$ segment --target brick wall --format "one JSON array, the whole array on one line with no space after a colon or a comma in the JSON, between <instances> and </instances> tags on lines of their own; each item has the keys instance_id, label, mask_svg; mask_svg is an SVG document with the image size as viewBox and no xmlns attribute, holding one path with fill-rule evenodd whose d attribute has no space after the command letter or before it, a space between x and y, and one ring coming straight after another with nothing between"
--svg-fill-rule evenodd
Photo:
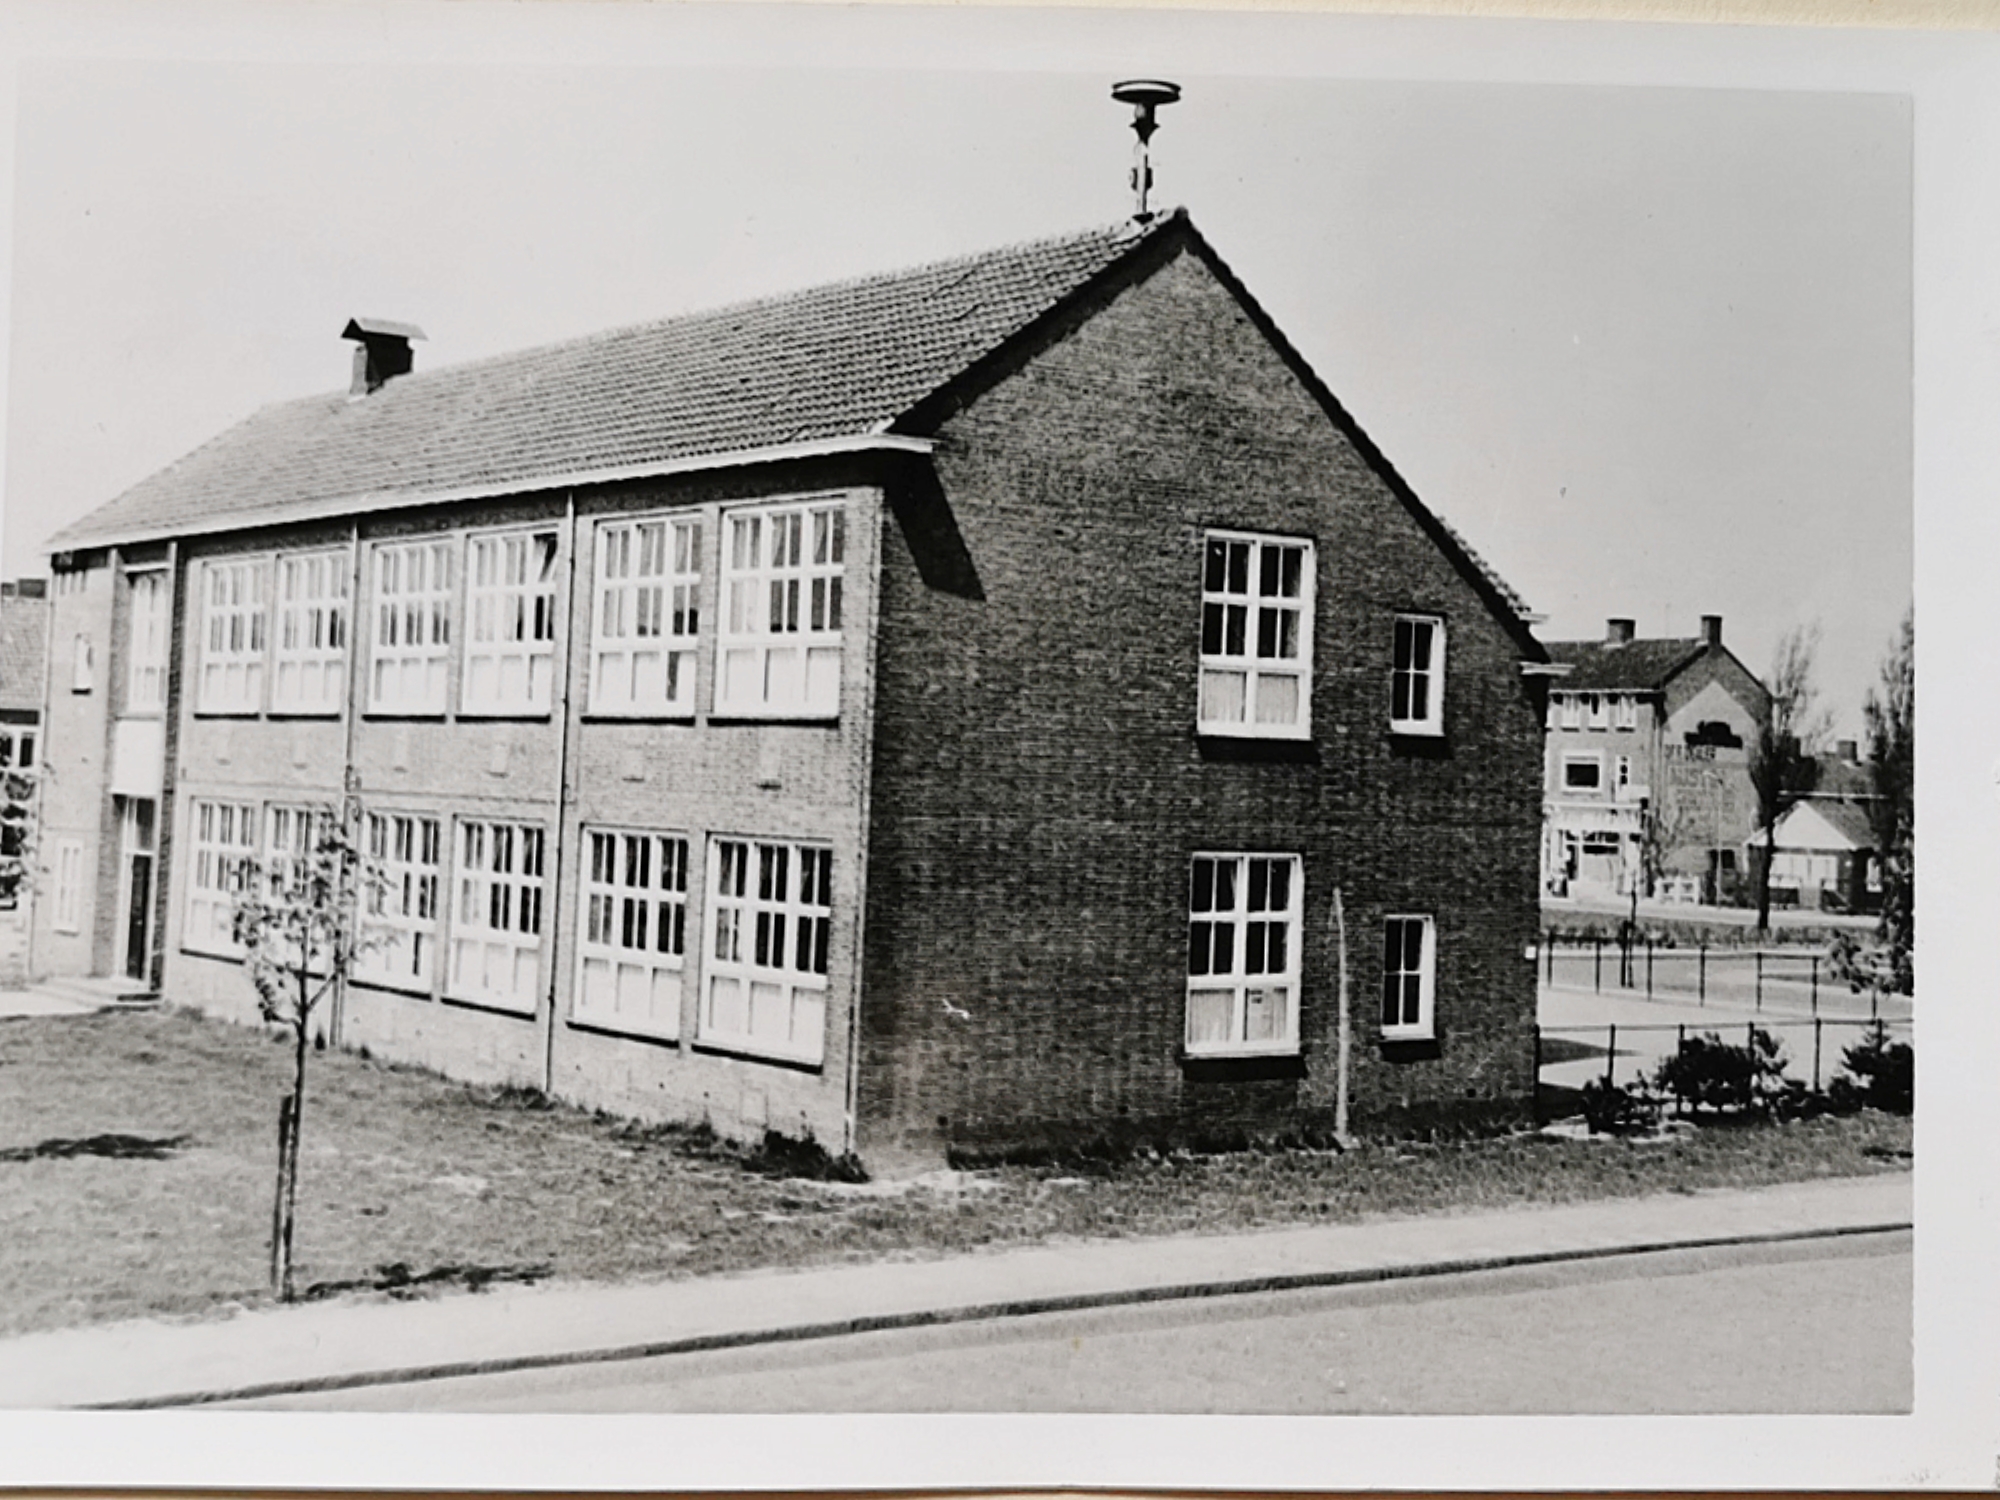
<instances>
[{"instance_id":1,"label":"brick wall","mask_svg":"<svg viewBox=\"0 0 2000 1500\"><path fill-rule=\"evenodd\" d=\"M860 1093L864 1150L1020 1145L1119 1136L1222 1137L1325 1127L1335 1101L1335 886L1344 896L1354 1035L1352 1075L1355 1123L1412 1125L1520 1115L1531 1091L1537 836L1542 722L1512 640L1471 586L1328 419L1221 285L1193 256L1181 255L979 397L942 427L938 494L916 479L900 490L884 543ZM1202 529L1208 525L1311 536L1318 545L1312 741L1303 748L1200 742L1194 732ZM1300 1058L1259 1061L1183 1061L1188 865L1196 850L1301 853L1306 885ZM1378 1037L1384 915L1430 911L1438 924L1437 1042L1387 1045ZM1445 736L1427 743L1387 733L1391 625L1399 610L1443 615L1449 632Z\"/></svg>"}]
</instances>

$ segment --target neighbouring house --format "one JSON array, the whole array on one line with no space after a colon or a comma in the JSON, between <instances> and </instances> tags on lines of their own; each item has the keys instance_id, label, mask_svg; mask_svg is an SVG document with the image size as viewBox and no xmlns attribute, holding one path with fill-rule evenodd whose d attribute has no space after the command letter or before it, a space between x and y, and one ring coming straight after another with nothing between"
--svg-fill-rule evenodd
<instances>
[{"instance_id":1,"label":"neighbouring house","mask_svg":"<svg viewBox=\"0 0 2000 1500\"><path fill-rule=\"evenodd\" d=\"M1817 910L1869 912L1880 910L1881 874L1877 852L1873 809L1878 797L1870 771L1859 762L1857 741L1841 740L1832 755L1816 757L1813 790L1804 794L1780 817L1773 831L1772 890L1777 903ZM1760 829L1751 839L1751 858L1761 858L1766 838Z\"/></svg>"},{"instance_id":2,"label":"neighbouring house","mask_svg":"<svg viewBox=\"0 0 2000 1500\"><path fill-rule=\"evenodd\" d=\"M48 605L45 579L26 579L0 583L0 984L18 985L27 979L29 918L35 892L36 826L40 773L38 753L47 664Z\"/></svg>"},{"instance_id":3,"label":"neighbouring house","mask_svg":"<svg viewBox=\"0 0 2000 1500\"><path fill-rule=\"evenodd\" d=\"M1745 847L1758 826L1756 797L1749 773L1749 752L1769 715L1769 692L1722 642L1722 618L1705 615L1698 638L1640 639L1632 619L1612 618L1602 640L1547 643L1552 661L1568 669L1549 692L1542 864L1544 890L1556 896L1650 896L1713 903L1730 898L1747 878Z\"/></svg>"},{"instance_id":4,"label":"neighbouring house","mask_svg":"<svg viewBox=\"0 0 2000 1500\"><path fill-rule=\"evenodd\" d=\"M388 889L362 916L375 945L330 1017L331 1040L473 1080L516 1083L633 1117L705 1119L734 1137L775 1129L880 1164L1101 1139L1224 1140L1330 1129L1346 1084L1357 1131L1525 1118L1533 1090L1538 792L1546 660L1518 601L1411 492L1182 212L414 374L410 326L355 319L352 388L268 407L55 537L57 640L102 643L94 677L63 675L52 711L58 880L40 950L64 973L140 975L175 1001L248 1021L254 1001L231 937L231 902L258 862L303 847L313 809L357 795Z\"/></svg>"}]
</instances>

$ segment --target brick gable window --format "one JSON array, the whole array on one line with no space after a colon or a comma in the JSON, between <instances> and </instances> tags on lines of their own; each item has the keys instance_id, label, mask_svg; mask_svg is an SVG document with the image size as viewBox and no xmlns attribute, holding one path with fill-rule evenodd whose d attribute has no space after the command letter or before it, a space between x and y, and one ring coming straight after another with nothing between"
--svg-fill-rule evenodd
<instances>
[{"instance_id":1,"label":"brick gable window","mask_svg":"<svg viewBox=\"0 0 2000 1500\"><path fill-rule=\"evenodd\" d=\"M190 807L190 876L182 944L192 951L239 957L242 951L233 934L234 903L255 869L258 852L258 814L254 804L199 800Z\"/></svg>"},{"instance_id":2,"label":"brick gable window","mask_svg":"<svg viewBox=\"0 0 2000 1500\"><path fill-rule=\"evenodd\" d=\"M845 515L842 501L761 507L729 513L725 519L723 622L719 641L715 710L716 714L827 719L839 714Z\"/></svg>"},{"instance_id":3,"label":"brick gable window","mask_svg":"<svg viewBox=\"0 0 2000 1500\"><path fill-rule=\"evenodd\" d=\"M374 550L374 623L370 657L369 710L385 714L443 715L447 707L453 583L453 545L448 541L428 541L378 545Z\"/></svg>"},{"instance_id":4,"label":"brick gable window","mask_svg":"<svg viewBox=\"0 0 2000 1500\"><path fill-rule=\"evenodd\" d=\"M531 1016L536 1007L543 923L544 833L539 827L513 823L466 820L458 824L457 899L453 914L449 992L455 997Z\"/></svg>"},{"instance_id":5,"label":"brick gable window","mask_svg":"<svg viewBox=\"0 0 2000 1500\"><path fill-rule=\"evenodd\" d=\"M1310 734L1311 637L1314 549L1310 542L1266 536L1212 531L1204 537L1198 733L1241 737L1304 738Z\"/></svg>"},{"instance_id":6,"label":"brick gable window","mask_svg":"<svg viewBox=\"0 0 2000 1500\"><path fill-rule=\"evenodd\" d=\"M710 845L710 919L705 996L700 1015L700 1040L730 1049L811 1064L822 1062L831 913L831 849L808 845L715 838Z\"/></svg>"},{"instance_id":7,"label":"brick gable window","mask_svg":"<svg viewBox=\"0 0 2000 1500\"><path fill-rule=\"evenodd\" d=\"M437 818L414 815L371 813L368 818L367 850L382 876L366 893L361 931L363 945L356 964L357 977L371 982L428 993L431 985L438 924L442 826Z\"/></svg>"},{"instance_id":8,"label":"brick gable window","mask_svg":"<svg viewBox=\"0 0 2000 1500\"><path fill-rule=\"evenodd\" d=\"M263 558L204 563L202 649L197 709L214 713L257 713L263 706L263 677L268 644L266 604L266 562Z\"/></svg>"},{"instance_id":9,"label":"brick gable window","mask_svg":"<svg viewBox=\"0 0 2000 1500\"><path fill-rule=\"evenodd\" d=\"M701 524L697 518L601 525L597 539L597 583L590 700L592 713L683 716L693 712Z\"/></svg>"},{"instance_id":10,"label":"brick gable window","mask_svg":"<svg viewBox=\"0 0 2000 1500\"><path fill-rule=\"evenodd\" d=\"M678 1038L685 958L689 845L685 838L646 832L592 830L588 832L576 1021L671 1040Z\"/></svg>"},{"instance_id":11,"label":"brick gable window","mask_svg":"<svg viewBox=\"0 0 2000 1500\"><path fill-rule=\"evenodd\" d=\"M556 627L556 562L559 542L555 531L473 536L468 542L467 591L468 624L462 710L469 714L543 714L550 709Z\"/></svg>"},{"instance_id":12,"label":"brick gable window","mask_svg":"<svg viewBox=\"0 0 2000 1500\"><path fill-rule=\"evenodd\" d=\"M1407 615L1396 617L1393 628L1391 730L1397 734L1441 736L1443 729L1445 630L1442 618Z\"/></svg>"},{"instance_id":13,"label":"brick gable window","mask_svg":"<svg viewBox=\"0 0 2000 1500\"><path fill-rule=\"evenodd\" d=\"M168 627L169 579L164 568L130 572L130 617L128 629L129 661L125 708L127 713L158 713L165 707L169 631Z\"/></svg>"},{"instance_id":14,"label":"brick gable window","mask_svg":"<svg viewBox=\"0 0 2000 1500\"><path fill-rule=\"evenodd\" d=\"M1190 1055L1296 1052L1298 1047L1299 931L1303 901L1301 860L1291 855L1197 854L1192 861L1189 904L1186 1048Z\"/></svg>"},{"instance_id":15,"label":"brick gable window","mask_svg":"<svg viewBox=\"0 0 2000 1500\"><path fill-rule=\"evenodd\" d=\"M345 704L349 574L349 559L344 552L327 552L282 556L277 559L277 635L271 708L274 713L307 714L338 714Z\"/></svg>"},{"instance_id":16,"label":"brick gable window","mask_svg":"<svg viewBox=\"0 0 2000 1500\"><path fill-rule=\"evenodd\" d=\"M1427 915L1391 915L1385 921L1382 1035L1387 1040L1425 1040L1435 1036L1434 1005L1436 948L1434 919Z\"/></svg>"}]
</instances>

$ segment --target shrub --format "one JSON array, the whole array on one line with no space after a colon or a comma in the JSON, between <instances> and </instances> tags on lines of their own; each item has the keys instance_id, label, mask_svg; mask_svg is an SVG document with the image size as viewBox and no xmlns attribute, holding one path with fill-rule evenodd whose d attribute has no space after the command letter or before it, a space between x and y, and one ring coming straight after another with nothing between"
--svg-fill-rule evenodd
<instances>
[{"instance_id":1,"label":"shrub","mask_svg":"<svg viewBox=\"0 0 2000 1500\"><path fill-rule=\"evenodd\" d=\"M1626 1135L1646 1133L1657 1126L1661 1113L1661 1101L1643 1078L1635 1080L1629 1088L1600 1078L1593 1078L1585 1083L1581 1091L1581 1107L1587 1127L1592 1134Z\"/></svg>"},{"instance_id":2,"label":"shrub","mask_svg":"<svg viewBox=\"0 0 2000 1500\"><path fill-rule=\"evenodd\" d=\"M1911 1043L1890 1040L1886 1025L1878 1020L1859 1041L1843 1051L1843 1065L1852 1078L1836 1077L1828 1093L1835 1108L1852 1109L1866 1106L1901 1115L1912 1114L1914 1102L1914 1052Z\"/></svg>"},{"instance_id":3,"label":"shrub","mask_svg":"<svg viewBox=\"0 0 2000 1500\"><path fill-rule=\"evenodd\" d=\"M1745 1045L1726 1043L1713 1031L1684 1039L1674 1055L1661 1061L1653 1080L1658 1091L1680 1099L1696 1112L1766 1115L1786 1111L1787 1102L1801 1090L1785 1077L1785 1061L1779 1040L1759 1027L1750 1029Z\"/></svg>"}]
</instances>

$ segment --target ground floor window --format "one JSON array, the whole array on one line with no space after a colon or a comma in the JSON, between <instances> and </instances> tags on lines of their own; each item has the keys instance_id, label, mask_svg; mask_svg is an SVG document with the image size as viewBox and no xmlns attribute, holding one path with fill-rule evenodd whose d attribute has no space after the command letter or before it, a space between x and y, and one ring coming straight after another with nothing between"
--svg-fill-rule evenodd
<instances>
[{"instance_id":1,"label":"ground floor window","mask_svg":"<svg viewBox=\"0 0 2000 1500\"><path fill-rule=\"evenodd\" d=\"M574 1013L578 1021L670 1039L679 1035L686 933L688 840L676 836L634 831L590 830L586 832L579 984Z\"/></svg>"},{"instance_id":2,"label":"ground floor window","mask_svg":"<svg viewBox=\"0 0 2000 1500\"><path fill-rule=\"evenodd\" d=\"M822 1061L831 917L831 849L809 845L717 838L710 845L710 909L706 985L699 1026L701 1040L810 1064Z\"/></svg>"},{"instance_id":3,"label":"ground floor window","mask_svg":"<svg viewBox=\"0 0 2000 1500\"><path fill-rule=\"evenodd\" d=\"M256 805L223 801L197 800L191 805L190 874L183 943L189 949L231 956L242 953L234 937L233 922L236 899L255 868L258 855L258 818Z\"/></svg>"},{"instance_id":4,"label":"ground floor window","mask_svg":"<svg viewBox=\"0 0 2000 1500\"><path fill-rule=\"evenodd\" d=\"M1186 1046L1195 1055L1294 1051L1298 1048L1299 928L1303 903L1300 860L1291 855L1199 854L1191 861Z\"/></svg>"},{"instance_id":5,"label":"ground floor window","mask_svg":"<svg viewBox=\"0 0 2000 1500\"><path fill-rule=\"evenodd\" d=\"M438 918L442 826L437 818L392 813L368 815L367 852L380 877L365 892L360 951L356 963L357 978L427 992L431 987Z\"/></svg>"},{"instance_id":6,"label":"ground floor window","mask_svg":"<svg viewBox=\"0 0 2000 1500\"><path fill-rule=\"evenodd\" d=\"M449 991L455 997L529 1014L536 1009L543 924L544 832L540 827L516 823L467 820L458 825L457 898L453 915Z\"/></svg>"},{"instance_id":7,"label":"ground floor window","mask_svg":"<svg viewBox=\"0 0 2000 1500\"><path fill-rule=\"evenodd\" d=\"M1435 919L1426 915L1396 915L1387 918L1385 924L1382 1036L1389 1039L1424 1039L1434 1036Z\"/></svg>"}]
</instances>

